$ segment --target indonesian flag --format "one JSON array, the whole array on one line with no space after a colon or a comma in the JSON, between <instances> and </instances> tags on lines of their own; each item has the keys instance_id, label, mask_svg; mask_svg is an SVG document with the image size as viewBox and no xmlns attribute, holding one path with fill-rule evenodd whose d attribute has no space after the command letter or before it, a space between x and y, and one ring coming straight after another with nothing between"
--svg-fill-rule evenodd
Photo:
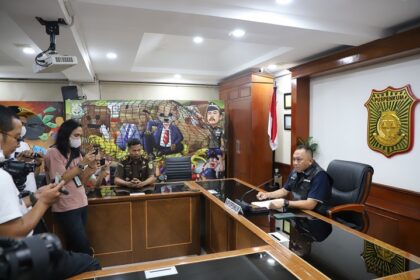
<instances>
[{"instance_id":1,"label":"indonesian flag","mask_svg":"<svg viewBox=\"0 0 420 280\"><path fill-rule=\"evenodd\" d=\"M272 98L270 108L268 120L268 128L269 142L270 146L273 151L277 149L278 144L277 129L277 117L276 106L277 102L276 97L276 87L274 87L273 90Z\"/></svg>"}]
</instances>

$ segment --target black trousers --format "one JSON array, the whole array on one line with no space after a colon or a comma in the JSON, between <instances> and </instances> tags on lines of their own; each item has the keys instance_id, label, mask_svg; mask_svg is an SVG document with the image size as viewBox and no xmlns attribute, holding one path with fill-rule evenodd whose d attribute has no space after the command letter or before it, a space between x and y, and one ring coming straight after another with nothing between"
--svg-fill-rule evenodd
<instances>
[{"instance_id":1,"label":"black trousers","mask_svg":"<svg viewBox=\"0 0 420 280\"><path fill-rule=\"evenodd\" d=\"M44 277L51 280L57 280L66 279L84 272L98 270L102 269L98 261L89 255L81 253L78 253L62 250L57 254L55 262L50 269L49 277Z\"/></svg>"},{"instance_id":2,"label":"black trousers","mask_svg":"<svg viewBox=\"0 0 420 280\"><path fill-rule=\"evenodd\" d=\"M92 251L86 232L85 228L87 217L87 206L84 207L64 212L54 212L54 216L62 231L65 236L66 240L66 248L70 251L84 253L92 256Z\"/></svg>"}]
</instances>

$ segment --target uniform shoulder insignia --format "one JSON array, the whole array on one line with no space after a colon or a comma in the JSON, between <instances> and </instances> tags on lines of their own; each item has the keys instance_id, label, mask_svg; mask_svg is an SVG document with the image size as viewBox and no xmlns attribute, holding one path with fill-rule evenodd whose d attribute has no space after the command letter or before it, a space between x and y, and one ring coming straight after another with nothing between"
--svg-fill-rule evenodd
<instances>
[{"instance_id":1,"label":"uniform shoulder insignia","mask_svg":"<svg viewBox=\"0 0 420 280\"><path fill-rule=\"evenodd\" d=\"M128 163L129 161L129 157L127 156L123 158L119 163L119 164L123 165Z\"/></svg>"}]
</instances>

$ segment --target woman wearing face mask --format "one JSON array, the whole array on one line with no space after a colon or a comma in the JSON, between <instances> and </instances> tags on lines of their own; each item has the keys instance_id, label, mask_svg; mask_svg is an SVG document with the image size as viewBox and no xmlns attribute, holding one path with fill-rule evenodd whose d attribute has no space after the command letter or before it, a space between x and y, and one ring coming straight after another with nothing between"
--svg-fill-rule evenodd
<instances>
[{"instance_id":1,"label":"woman wearing face mask","mask_svg":"<svg viewBox=\"0 0 420 280\"><path fill-rule=\"evenodd\" d=\"M93 150L89 152L83 157L80 151L82 131L81 124L71 119L64 122L60 127L58 131L56 141L54 146L50 148L44 158L46 174L50 181L58 180L62 180L66 181L65 188L69 193L66 195L61 195L59 201L52 206L52 211L58 223L66 238L68 250L85 253L92 255L92 252L85 228L87 216L87 206L88 204L84 186L89 178L96 170L96 164L95 155Z\"/></svg>"}]
</instances>

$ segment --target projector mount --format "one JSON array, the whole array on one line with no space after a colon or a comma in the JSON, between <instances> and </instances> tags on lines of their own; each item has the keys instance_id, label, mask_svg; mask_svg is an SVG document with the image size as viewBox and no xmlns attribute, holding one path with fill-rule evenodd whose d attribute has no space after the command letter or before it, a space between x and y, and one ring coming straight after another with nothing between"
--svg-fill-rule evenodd
<instances>
[{"instance_id":1,"label":"projector mount","mask_svg":"<svg viewBox=\"0 0 420 280\"><path fill-rule=\"evenodd\" d=\"M47 21L43 19L40 17L36 17L36 18L39 22L41 25L45 25L45 29L47 34L50 35L50 44L48 49L38 54L35 58L35 63L38 65L43 67L48 66L45 61L45 59L41 59L42 56L47 53L48 54L55 54L56 45L55 40L56 42L56 35L59 35L59 24L66 25L67 25L64 19L60 18L56 21Z\"/></svg>"}]
</instances>

